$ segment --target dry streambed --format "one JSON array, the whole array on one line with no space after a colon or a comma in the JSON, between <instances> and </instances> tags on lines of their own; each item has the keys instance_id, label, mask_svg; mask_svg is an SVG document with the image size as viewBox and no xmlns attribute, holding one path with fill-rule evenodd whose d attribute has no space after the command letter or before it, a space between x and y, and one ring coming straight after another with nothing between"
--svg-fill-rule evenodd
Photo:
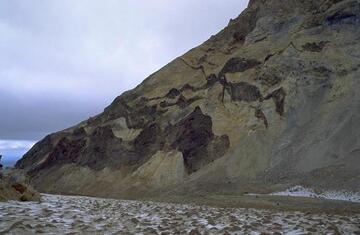
<instances>
[{"instance_id":1,"label":"dry streambed","mask_svg":"<svg viewBox=\"0 0 360 235\"><path fill-rule=\"evenodd\" d=\"M13 201L0 203L0 234L21 234L44 233L51 234L82 233L115 234L218 234L302 234L306 233L329 234L360 234L360 214L354 214L346 216L342 215L318 214L299 212L278 212L266 210L245 209L213 208L204 206L186 205L162 203L130 201L69 196L43 195L41 203L29 202L22 203Z\"/></svg>"}]
</instances>

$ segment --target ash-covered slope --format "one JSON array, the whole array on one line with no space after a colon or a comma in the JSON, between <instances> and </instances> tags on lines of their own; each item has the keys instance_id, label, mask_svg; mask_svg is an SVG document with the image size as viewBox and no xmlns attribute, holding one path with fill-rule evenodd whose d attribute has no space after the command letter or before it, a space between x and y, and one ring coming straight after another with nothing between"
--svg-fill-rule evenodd
<instances>
[{"instance_id":1,"label":"ash-covered slope","mask_svg":"<svg viewBox=\"0 0 360 235\"><path fill-rule=\"evenodd\" d=\"M150 194L212 192L240 193L245 191L262 192L294 184L331 189L360 189L360 105L360 0L266 0L252 0L246 10L223 30L198 47L179 57L149 77L136 88L121 95L101 114L76 126L48 136L37 144L17 163L16 167L25 169L31 177L34 185L41 191L61 193L70 193L117 197L139 197Z\"/></svg>"}]
</instances>

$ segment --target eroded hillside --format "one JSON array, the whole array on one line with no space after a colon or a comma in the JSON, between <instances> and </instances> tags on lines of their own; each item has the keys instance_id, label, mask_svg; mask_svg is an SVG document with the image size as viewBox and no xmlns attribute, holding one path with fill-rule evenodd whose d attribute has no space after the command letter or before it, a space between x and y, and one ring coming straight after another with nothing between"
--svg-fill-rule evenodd
<instances>
[{"instance_id":1,"label":"eroded hillside","mask_svg":"<svg viewBox=\"0 0 360 235\"><path fill-rule=\"evenodd\" d=\"M230 21L227 27L200 46L179 57L146 79L138 87L121 95L102 113L71 128L49 135L37 144L17 163L16 167L25 169L38 189L45 192L68 193L118 197L140 197L146 194L217 192L237 193L246 192L265 192L295 184L335 190L360 188L360 95L359 91L360 45L360 0L266 0L252 0L246 10L237 18Z\"/></svg>"}]
</instances>

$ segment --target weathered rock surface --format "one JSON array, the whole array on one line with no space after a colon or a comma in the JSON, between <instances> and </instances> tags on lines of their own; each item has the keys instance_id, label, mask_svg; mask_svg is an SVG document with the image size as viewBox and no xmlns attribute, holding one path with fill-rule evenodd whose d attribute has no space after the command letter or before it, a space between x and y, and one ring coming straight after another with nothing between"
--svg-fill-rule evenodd
<instances>
[{"instance_id":1,"label":"weathered rock surface","mask_svg":"<svg viewBox=\"0 0 360 235\"><path fill-rule=\"evenodd\" d=\"M0 201L14 200L23 201L40 201L40 194L33 189L29 184L29 180L22 172L15 170L11 170L8 169L0 171Z\"/></svg>"},{"instance_id":2,"label":"weathered rock surface","mask_svg":"<svg viewBox=\"0 0 360 235\"><path fill-rule=\"evenodd\" d=\"M118 197L140 197L145 194L186 193L212 192L217 193L266 192L293 184L334 190L341 189L360 190L360 70L360 0L266 0L251 0L247 9L237 18L231 21L227 27L204 43L178 58L146 79L138 87L121 95L102 113L76 126L48 136L34 146L15 166L27 171L37 189L45 192L70 193Z\"/></svg>"}]
</instances>

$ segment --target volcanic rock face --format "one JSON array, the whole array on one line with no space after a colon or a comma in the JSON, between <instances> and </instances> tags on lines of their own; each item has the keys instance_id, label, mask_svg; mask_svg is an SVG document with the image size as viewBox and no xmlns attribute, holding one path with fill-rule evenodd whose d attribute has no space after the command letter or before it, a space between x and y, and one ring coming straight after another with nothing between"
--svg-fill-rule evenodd
<instances>
[{"instance_id":1,"label":"volcanic rock face","mask_svg":"<svg viewBox=\"0 0 360 235\"><path fill-rule=\"evenodd\" d=\"M360 87L360 0L266 0L251 0L248 7L237 19L231 20L228 26L203 44L180 57L146 79L138 87L121 95L99 115L68 129L48 136L33 147L16 165L29 173L35 186L42 191L62 193L74 193L120 197L141 197L139 192L154 193L191 193L195 191L234 192L271 190L273 185L303 184L310 186L335 189L360 189L360 95L358 91Z\"/></svg>"}]
</instances>

